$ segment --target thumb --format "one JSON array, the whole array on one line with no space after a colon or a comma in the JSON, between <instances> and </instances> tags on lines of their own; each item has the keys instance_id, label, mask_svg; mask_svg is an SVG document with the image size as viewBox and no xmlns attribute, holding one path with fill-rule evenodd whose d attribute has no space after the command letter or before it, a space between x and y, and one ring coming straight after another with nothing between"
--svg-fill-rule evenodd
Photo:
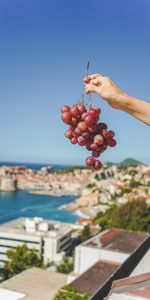
<instances>
[{"instance_id":1,"label":"thumb","mask_svg":"<svg viewBox=\"0 0 150 300\"><path fill-rule=\"evenodd\" d=\"M86 93L94 92L97 93L99 92L99 87L95 85L90 83L91 84L87 84L85 87Z\"/></svg>"}]
</instances>

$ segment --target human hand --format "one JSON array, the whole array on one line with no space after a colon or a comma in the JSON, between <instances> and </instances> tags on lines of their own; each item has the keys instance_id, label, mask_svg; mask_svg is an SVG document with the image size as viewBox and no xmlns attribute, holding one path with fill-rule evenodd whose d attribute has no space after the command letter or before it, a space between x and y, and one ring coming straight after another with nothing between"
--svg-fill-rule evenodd
<instances>
[{"instance_id":1,"label":"human hand","mask_svg":"<svg viewBox=\"0 0 150 300\"><path fill-rule=\"evenodd\" d=\"M92 74L94 75L89 75L84 78L84 82L86 93L88 93L95 92L105 100L107 101L109 105L116 109L119 109L128 113L146 124L150 126L150 103L147 102L129 95L123 91L108 77L103 76L99 74Z\"/></svg>"},{"instance_id":2,"label":"human hand","mask_svg":"<svg viewBox=\"0 0 150 300\"><path fill-rule=\"evenodd\" d=\"M84 78L84 82L86 93L96 92L94 93L96 93L109 103L112 107L117 109L121 109L122 105L122 96L123 96L127 95L108 77L103 76L99 74L92 74L94 75L89 75Z\"/></svg>"}]
</instances>

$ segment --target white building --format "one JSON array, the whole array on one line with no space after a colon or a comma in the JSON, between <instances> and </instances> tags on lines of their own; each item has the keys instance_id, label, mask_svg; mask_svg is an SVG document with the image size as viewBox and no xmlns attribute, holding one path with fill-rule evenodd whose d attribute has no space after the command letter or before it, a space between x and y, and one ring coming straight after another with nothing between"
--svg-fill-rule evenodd
<instances>
[{"instance_id":1,"label":"white building","mask_svg":"<svg viewBox=\"0 0 150 300\"><path fill-rule=\"evenodd\" d=\"M99 234L85 242L81 244L75 248L75 259L74 272L68 276L68 283L72 282L76 278L99 261L104 261L117 263L121 265L142 242L147 238L148 234L146 233L126 231L118 229L113 228Z\"/></svg>"},{"instance_id":2,"label":"white building","mask_svg":"<svg viewBox=\"0 0 150 300\"><path fill-rule=\"evenodd\" d=\"M0 225L0 263L4 263L7 259L6 252L10 249L14 248L17 246L25 244L31 249L35 248L45 263L52 261L58 262L62 260L63 255L71 249L72 245L72 240L71 236L72 232L72 224L63 223L55 221L45 221L41 218L34 218L30 219L20 218L13 221L8 222Z\"/></svg>"}]
</instances>

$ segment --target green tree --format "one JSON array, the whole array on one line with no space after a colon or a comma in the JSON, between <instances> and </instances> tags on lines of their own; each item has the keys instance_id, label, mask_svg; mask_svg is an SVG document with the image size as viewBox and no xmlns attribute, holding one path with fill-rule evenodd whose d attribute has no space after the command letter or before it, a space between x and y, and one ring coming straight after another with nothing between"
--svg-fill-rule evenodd
<instances>
[{"instance_id":1,"label":"green tree","mask_svg":"<svg viewBox=\"0 0 150 300\"><path fill-rule=\"evenodd\" d=\"M88 294L82 294L78 292L70 286L64 286L64 287L60 289L56 295L53 300L88 300L89 298Z\"/></svg>"},{"instance_id":2,"label":"green tree","mask_svg":"<svg viewBox=\"0 0 150 300\"><path fill-rule=\"evenodd\" d=\"M64 256L63 259L63 261L58 265L56 269L57 271L57 272L61 273L68 274L73 271L74 266L74 262L72 257L71 262L68 256Z\"/></svg>"},{"instance_id":3,"label":"green tree","mask_svg":"<svg viewBox=\"0 0 150 300\"><path fill-rule=\"evenodd\" d=\"M8 273L9 271L9 277L10 277L23 271L29 268L36 267L43 267L41 259L38 255L36 250L34 249L29 249L25 244L21 246L18 246L15 248L7 251L7 253L8 261L4 264L4 268Z\"/></svg>"},{"instance_id":4,"label":"green tree","mask_svg":"<svg viewBox=\"0 0 150 300\"><path fill-rule=\"evenodd\" d=\"M89 183L87 186L87 188L91 189L96 187L96 184L94 183Z\"/></svg>"},{"instance_id":5,"label":"green tree","mask_svg":"<svg viewBox=\"0 0 150 300\"><path fill-rule=\"evenodd\" d=\"M3 282L3 281L8 279L9 278L9 274L8 270L7 270L3 267L1 267L0 270L0 283Z\"/></svg>"},{"instance_id":6,"label":"green tree","mask_svg":"<svg viewBox=\"0 0 150 300\"><path fill-rule=\"evenodd\" d=\"M86 225L84 228L80 237L80 243L81 243L89 239L91 234L90 235L90 230L89 225Z\"/></svg>"},{"instance_id":7,"label":"green tree","mask_svg":"<svg viewBox=\"0 0 150 300\"><path fill-rule=\"evenodd\" d=\"M133 188L140 186L142 184L138 181L134 181L136 180L132 179L129 184L130 187Z\"/></svg>"},{"instance_id":8,"label":"green tree","mask_svg":"<svg viewBox=\"0 0 150 300\"><path fill-rule=\"evenodd\" d=\"M150 232L150 206L147 205L146 201L141 199L142 200L132 200L121 206L117 206L115 205L110 208L104 213L98 213L98 214L94 220L94 224L99 224L102 228L103 230L106 229L114 227L128 230L139 231L145 231Z\"/></svg>"}]
</instances>

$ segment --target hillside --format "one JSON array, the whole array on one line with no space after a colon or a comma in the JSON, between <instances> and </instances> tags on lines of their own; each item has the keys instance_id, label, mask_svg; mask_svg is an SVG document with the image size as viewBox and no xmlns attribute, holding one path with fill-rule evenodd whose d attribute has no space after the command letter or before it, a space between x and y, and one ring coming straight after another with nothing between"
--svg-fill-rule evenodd
<instances>
[{"instance_id":1,"label":"hillside","mask_svg":"<svg viewBox=\"0 0 150 300\"><path fill-rule=\"evenodd\" d=\"M128 158L124 160L119 164L122 165L136 165L143 164L143 163L135 159L131 158Z\"/></svg>"}]
</instances>

